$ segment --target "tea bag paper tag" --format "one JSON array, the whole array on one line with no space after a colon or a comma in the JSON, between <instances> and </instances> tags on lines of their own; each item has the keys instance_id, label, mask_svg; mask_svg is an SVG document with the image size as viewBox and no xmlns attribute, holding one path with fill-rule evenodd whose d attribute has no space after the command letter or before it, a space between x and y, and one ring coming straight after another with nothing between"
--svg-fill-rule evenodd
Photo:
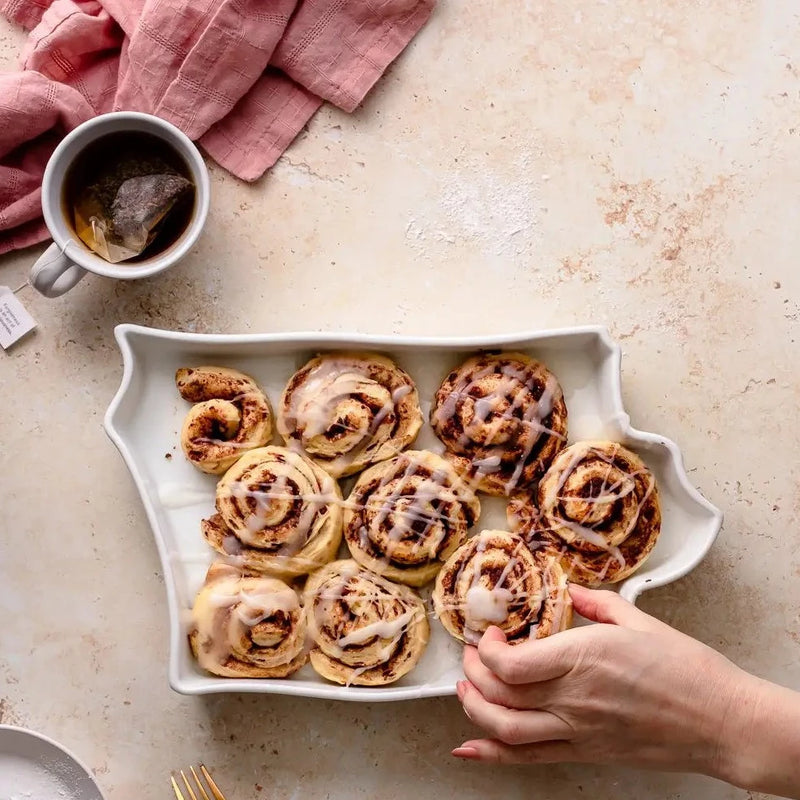
<instances>
[{"instance_id":1,"label":"tea bag paper tag","mask_svg":"<svg viewBox=\"0 0 800 800\"><path fill-rule=\"evenodd\" d=\"M0 346L6 350L36 327L37 323L27 311L17 297L9 287L0 286Z\"/></svg>"}]
</instances>

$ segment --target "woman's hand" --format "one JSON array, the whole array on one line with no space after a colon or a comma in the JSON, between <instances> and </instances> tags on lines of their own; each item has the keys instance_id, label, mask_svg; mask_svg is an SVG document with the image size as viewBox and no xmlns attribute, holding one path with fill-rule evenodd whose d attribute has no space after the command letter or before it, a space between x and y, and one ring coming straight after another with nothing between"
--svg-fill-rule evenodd
<instances>
[{"instance_id":1,"label":"woman's hand","mask_svg":"<svg viewBox=\"0 0 800 800\"><path fill-rule=\"evenodd\" d=\"M467 715L493 738L469 741L453 751L455 756L484 761L511 763L580 762L614 762L666 770L702 772L752 788L775 792L800 790L800 699L793 693L750 676L715 651L647 615L612 592L587 590L575 585L570 589L576 612L598 623L513 646L507 644L498 628L488 630L478 646L464 649L465 680L459 684L458 693ZM783 745L787 751L782 763L772 763Z\"/></svg>"}]
</instances>

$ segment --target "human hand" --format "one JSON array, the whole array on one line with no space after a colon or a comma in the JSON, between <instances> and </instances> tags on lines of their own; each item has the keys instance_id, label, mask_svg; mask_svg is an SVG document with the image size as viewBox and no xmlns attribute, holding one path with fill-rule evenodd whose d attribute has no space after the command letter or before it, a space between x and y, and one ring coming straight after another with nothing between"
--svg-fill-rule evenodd
<instances>
[{"instance_id":1,"label":"human hand","mask_svg":"<svg viewBox=\"0 0 800 800\"><path fill-rule=\"evenodd\" d=\"M764 688L772 686L744 672L716 651L654 619L614 593L570 587L575 611L599 624L572 629L547 638L510 646L498 628L489 629L477 647L465 647L464 668L467 679L459 684L458 695L469 718L493 737L468 741L452 752L455 756L482 761L512 763L581 762L614 762L666 770L701 772L754 788L769 785L772 792L795 783L766 784L761 781L754 735L758 713L777 699ZM771 688L789 694L800 716L798 696L779 687ZM797 753L788 769L797 769Z\"/></svg>"}]
</instances>

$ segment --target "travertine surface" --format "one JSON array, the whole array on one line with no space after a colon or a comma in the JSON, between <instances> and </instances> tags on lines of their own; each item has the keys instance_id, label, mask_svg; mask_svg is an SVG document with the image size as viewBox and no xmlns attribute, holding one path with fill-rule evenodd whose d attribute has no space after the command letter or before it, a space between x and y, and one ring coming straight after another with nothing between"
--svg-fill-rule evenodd
<instances>
[{"instance_id":1,"label":"travertine surface","mask_svg":"<svg viewBox=\"0 0 800 800\"><path fill-rule=\"evenodd\" d=\"M703 778L584 766L492 770L452 761L447 752L472 730L454 699L372 707L269 697L182 698L166 686L167 624L160 567L145 516L124 465L102 431L101 418L122 374L111 328L124 320L183 330L219 332L321 330L422 334L482 334L581 323L605 323L624 346L624 399L636 425L677 439L696 485L727 514L723 533L707 559L691 576L642 600L644 607L766 677L800 688L800 554L796 545L800 528L800 271L797 266L800 177L800 16L793 0L623 2L497 3L442 0L431 22L355 115L324 108L267 178L250 187L213 168L213 204L207 232L188 260L161 278L129 284L89 277L62 300L46 300L27 288L19 295L41 324L37 333L0 358L3 535L0 543L2 720L47 732L85 757L111 800L168 796L168 770L200 760L212 766L229 797L274 800L338 798L673 798L742 799L753 796ZM38 249L0 258L0 283L21 284ZM0 23L0 62L11 69L23 36Z\"/></svg>"}]
</instances>

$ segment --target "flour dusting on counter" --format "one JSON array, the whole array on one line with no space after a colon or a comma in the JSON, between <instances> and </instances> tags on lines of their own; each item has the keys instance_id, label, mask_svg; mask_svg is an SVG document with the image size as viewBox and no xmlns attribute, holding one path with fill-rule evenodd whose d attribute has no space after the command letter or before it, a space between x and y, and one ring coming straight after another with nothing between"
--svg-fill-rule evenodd
<instances>
[{"instance_id":1,"label":"flour dusting on counter","mask_svg":"<svg viewBox=\"0 0 800 800\"><path fill-rule=\"evenodd\" d=\"M473 159L455 165L458 169L445 171L437 178L439 194L433 197L434 207L424 209L425 213L409 219L406 228L406 241L416 249L426 249L430 242L468 245L488 257L520 256L540 239L539 216L541 203L537 184L542 178L533 169L530 156L523 154L511 168L501 172Z\"/></svg>"}]
</instances>

